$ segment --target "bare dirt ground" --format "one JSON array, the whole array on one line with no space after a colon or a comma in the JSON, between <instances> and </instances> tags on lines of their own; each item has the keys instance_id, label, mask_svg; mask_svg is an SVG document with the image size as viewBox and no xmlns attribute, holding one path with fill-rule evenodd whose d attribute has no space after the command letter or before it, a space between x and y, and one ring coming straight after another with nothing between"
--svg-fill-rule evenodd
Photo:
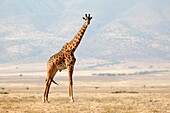
<instances>
[{"instance_id":1,"label":"bare dirt ground","mask_svg":"<svg viewBox=\"0 0 170 113\"><path fill-rule=\"evenodd\" d=\"M0 76L0 113L81 113L79 112L86 113L170 113L170 72L161 72L163 73L151 74L140 75L126 76L99 76L95 75L89 76L74 76L74 93L75 103L69 103L68 92L68 87L67 76L56 76L54 81L57 81L59 85L52 84L50 91L49 97L50 103L43 103L42 98L44 85L44 81L45 77L41 75L41 76L18 75L6 76Z\"/></svg>"}]
</instances>

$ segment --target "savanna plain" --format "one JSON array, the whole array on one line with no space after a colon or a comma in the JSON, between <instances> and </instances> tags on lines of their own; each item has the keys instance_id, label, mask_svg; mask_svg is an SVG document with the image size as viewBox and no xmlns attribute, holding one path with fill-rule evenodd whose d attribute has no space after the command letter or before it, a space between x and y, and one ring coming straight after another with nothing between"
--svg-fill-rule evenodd
<instances>
[{"instance_id":1,"label":"savanna plain","mask_svg":"<svg viewBox=\"0 0 170 113\"><path fill-rule=\"evenodd\" d=\"M68 90L67 71L59 72L56 75L54 80L58 83L58 85L52 84L49 95L49 99L50 103L43 103L42 99L44 87L45 71L39 71L42 69L32 68L37 67L41 64L13 65L12 66L6 65L1 65L0 72L1 70L0 79L0 113L170 113L170 67L169 63L159 64L147 64L138 63L143 66L137 66L132 63L127 64L119 64L114 67L110 67L92 70L75 70L73 78L74 82L74 96L75 102L73 103L69 101L68 94ZM30 69L27 67L33 67Z\"/></svg>"}]
</instances>

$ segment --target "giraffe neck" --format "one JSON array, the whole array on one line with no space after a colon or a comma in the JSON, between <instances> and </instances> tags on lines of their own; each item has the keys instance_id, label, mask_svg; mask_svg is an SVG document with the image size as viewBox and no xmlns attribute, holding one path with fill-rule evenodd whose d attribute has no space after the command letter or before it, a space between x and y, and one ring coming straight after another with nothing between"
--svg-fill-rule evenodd
<instances>
[{"instance_id":1,"label":"giraffe neck","mask_svg":"<svg viewBox=\"0 0 170 113\"><path fill-rule=\"evenodd\" d=\"M83 36L86 30L88 25L87 26L85 22L79 31L75 36L68 44L68 45L70 49L70 50L74 52L80 43Z\"/></svg>"}]
</instances>

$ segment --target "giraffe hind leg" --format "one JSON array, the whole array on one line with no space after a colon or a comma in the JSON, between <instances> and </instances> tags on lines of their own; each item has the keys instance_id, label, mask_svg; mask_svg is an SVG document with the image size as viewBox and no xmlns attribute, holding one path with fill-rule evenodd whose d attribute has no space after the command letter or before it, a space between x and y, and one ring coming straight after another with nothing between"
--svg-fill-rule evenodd
<instances>
[{"instance_id":1,"label":"giraffe hind leg","mask_svg":"<svg viewBox=\"0 0 170 113\"><path fill-rule=\"evenodd\" d=\"M49 102L48 99L49 90L51 85L51 82L55 82L56 83L55 84L59 85L54 81L51 77L51 79L48 79L46 82L46 86L44 96L43 102Z\"/></svg>"},{"instance_id":2,"label":"giraffe hind leg","mask_svg":"<svg viewBox=\"0 0 170 113\"><path fill-rule=\"evenodd\" d=\"M50 102L48 100L48 96L51 84L51 82L53 82L57 84L53 79L57 71L57 70L53 68L53 70L48 72L46 80L46 82L44 94L43 102Z\"/></svg>"},{"instance_id":3,"label":"giraffe hind leg","mask_svg":"<svg viewBox=\"0 0 170 113\"><path fill-rule=\"evenodd\" d=\"M49 90L51 85L52 79L47 79L46 82L45 90L44 93L44 97L43 102L48 102L49 104L48 98Z\"/></svg>"},{"instance_id":4,"label":"giraffe hind leg","mask_svg":"<svg viewBox=\"0 0 170 113\"><path fill-rule=\"evenodd\" d=\"M49 81L46 93L45 98L46 100L45 101L49 103L48 98L49 91L51 84L51 83L52 82L50 78Z\"/></svg>"},{"instance_id":5,"label":"giraffe hind leg","mask_svg":"<svg viewBox=\"0 0 170 113\"><path fill-rule=\"evenodd\" d=\"M48 99L46 97L47 92L49 85L48 85L50 81L50 79L46 79L45 82L45 87L43 100L44 104Z\"/></svg>"}]
</instances>

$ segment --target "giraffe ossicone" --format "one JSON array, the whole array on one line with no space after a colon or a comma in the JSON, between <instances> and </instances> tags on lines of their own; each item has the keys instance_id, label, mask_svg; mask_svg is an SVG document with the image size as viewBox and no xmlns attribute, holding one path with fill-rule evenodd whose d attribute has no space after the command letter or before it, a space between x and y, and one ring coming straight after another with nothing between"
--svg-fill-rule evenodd
<instances>
[{"instance_id":1,"label":"giraffe ossicone","mask_svg":"<svg viewBox=\"0 0 170 113\"><path fill-rule=\"evenodd\" d=\"M62 49L56 54L50 57L50 58L47 63L47 73L45 82L45 86L43 98L43 102L49 102L48 99L49 90L51 85L51 82L53 82L57 84L53 79L57 71L61 71L65 69L68 69L68 73L69 91L69 97L71 102L74 102L73 93L73 81L72 77L73 75L74 67L76 60L74 53L80 43L83 36L88 26L89 25L92 18L90 15L91 14L85 14L85 18L84 16L83 18L85 21L78 33L75 36L71 41L65 44L64 45Z\"/></svg>"}]
</instances>

